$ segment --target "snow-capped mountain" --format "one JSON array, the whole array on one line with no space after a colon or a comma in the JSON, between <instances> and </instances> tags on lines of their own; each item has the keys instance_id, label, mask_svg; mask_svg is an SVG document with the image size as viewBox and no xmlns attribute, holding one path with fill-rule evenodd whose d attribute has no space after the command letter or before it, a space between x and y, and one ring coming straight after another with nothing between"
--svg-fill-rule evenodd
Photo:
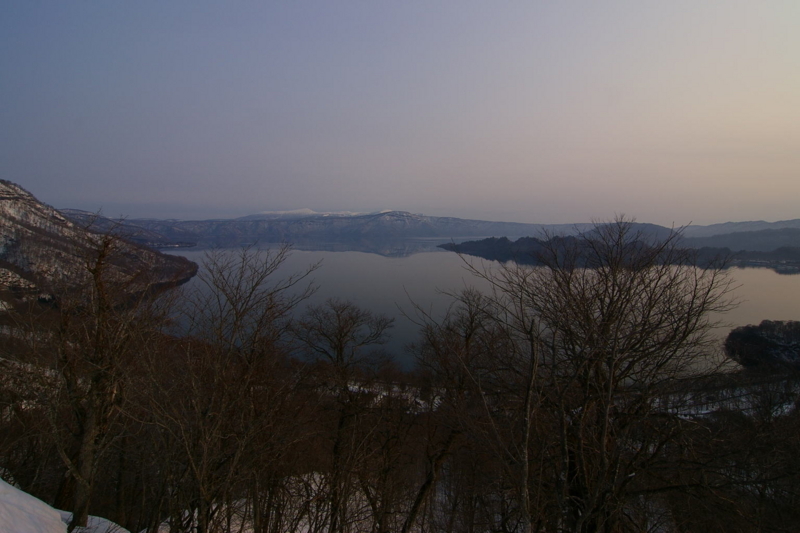
<instances>
[{"instance_id":1,"label":"snow-capped mountain","mask_svg":"<svg viewBox=\"0 0 800 533\"><path fill-rule=\"evenodd\" d=\"M410 243L433 242L437 244L494 237L533 237L540 238L558 235L564 236L592 230L594 224L586 223L566 224L540 224L505 222L432 216L394 210L366 213L343 211L318 212L307 208L284 211L267 211L234 219L187 220L167 219L127 219L121 225L133 241L158 248L198 245L202 247L229 247L256 243L260 245L283 242L289 242L301 248L367 251L387 255L396 255ZM678 229L684 246L691 248L728 248L733 251L747 250L768 252L784 247L800 247L800 219L777 222L731 222L706 226L690 226ZM119 222L101 218L89 213L63 209L63 214L74 221L84 222L95 218L95 225L102 227L119 226ZM652 238L664 238L675 229L647 223L635 223L636 230Z\"/></svg>"},{"instance_id":2,"label":"snow-capped mountain","mask_svg":"<svg viewBox=\"0 0 800 533\"><path fill-rule=\"evenodd\" d=\"M349 217L388 213L394 210L384 210L372 212L336 211L330 211L318 212L308 208L282 211L266 211L238 218L235 220L263 220L286 219L294 219L312 217Z\"/></svg>"},{"instance_id":3,"label":"snow-capped mountain","mask_svg":"<svg viewBox=\"0 0 800 533\"><path fill-rule=\"evenodd\" d=\"M547 225L500 222L429 216L401 211L383 211L375 213L330 212L319 213L304 209L290 212L263 213L235 219L222 219L190 221L176 220L132 219L124 221L125 228L132 233L155 236L150 239L165 242L194 242L202 246L236 246L246 243L266 243L289 242L300 245L311 243L338 243L350 245L363 245L367 243L387 243L417 239L437 239L444 243L454 238L514 235L536 235L545 229L557 233L572 233L581 227L574 225ZM69 217L73 216L72 212L66 211Z\"/></svg>"}]
</instances>

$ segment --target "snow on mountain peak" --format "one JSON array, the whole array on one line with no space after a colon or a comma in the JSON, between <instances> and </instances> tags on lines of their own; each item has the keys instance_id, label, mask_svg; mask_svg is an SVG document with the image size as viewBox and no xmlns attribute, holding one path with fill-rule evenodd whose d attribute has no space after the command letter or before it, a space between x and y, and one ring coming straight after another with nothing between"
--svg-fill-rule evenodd
<instances>
[{"instance_id":1,"label":"snow on mountain peak","mask_svg":"<svg viewBox=\"0 0 800 533\"><path fill-rule=\"evenodd\" d=\"M315 211L311 209L307 208L299 208L301 209L288 210L264 211L258 214L263 215L288 216L308 216L320 214Z\"/></svg>"}]
</instances>

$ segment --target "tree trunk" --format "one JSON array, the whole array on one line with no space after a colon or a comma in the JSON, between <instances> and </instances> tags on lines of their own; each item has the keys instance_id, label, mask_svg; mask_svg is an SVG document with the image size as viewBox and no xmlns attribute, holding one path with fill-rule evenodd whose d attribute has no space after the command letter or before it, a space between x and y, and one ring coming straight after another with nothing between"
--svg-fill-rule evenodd
<instances>
[{"instance_id":1,"label":"tree trunk","mask_svg":"<svg viewBox=\"0 0 800 533\"><path fill-rule=\"evenodd\" d=\"M72 509L72 518L69 525L68 532L72 532L76 527L86 527L91 497L94 474L94 467L97 443L100 432L96 411L91 408L87 410L84 422L77 462L74 473L76 481Z\"/></svg>"},{"instance_id":2,"label":"tree trunk","mask_svg":"<svg viewBox=\"0 0 800 533\"><path fill-rule=\"evenodd\" d=\"M458 434L458 431L451 431L442 449L433 458L425 480L421 486L402 528L401 533L408 533L416 520L420 510L435 484L437 477L445 458Z\"/></svg>"}]
</instances>

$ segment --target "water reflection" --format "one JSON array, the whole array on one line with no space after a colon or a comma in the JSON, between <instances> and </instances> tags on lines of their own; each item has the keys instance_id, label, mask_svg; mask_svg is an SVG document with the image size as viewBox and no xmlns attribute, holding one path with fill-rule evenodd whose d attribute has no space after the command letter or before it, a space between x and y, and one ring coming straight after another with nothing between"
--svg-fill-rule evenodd
<instances>
[{"instance_id":1,"label":"water reflection","mask_svg":"<svg viewBox=\"0 0 800 533\"><path fill-rule=\"evenodd\" d=\"M437 246L443 242L441 238L389 241L379 243L369 240L349 242L345 243L341 242L317 242L309 244L300 243L293 245L295 250L306 251L345 252L358 252L375 254L386 257L406 257L420 253L438 251Z\"/></svg>"},{"instance_id":2,"label":"water reflection","mask_svg":"<svg viewBox=\"0 0 800 533\"><path fill-rule=\"evenodd\" d=\"M332 297L347 299L364 308L396 318L391 342L387 349L403 367L410 368L414 362L405 347L417 339L418 326L405 315L413 315L414 305L418 305L434 316L442 316L452 301L448 294L469 286L488 291L488 283L471 275L465 267L465 260L475 264L497 265L477 258L463 259L456 254L437 249L434 241L418 241L398 250L387 246L385 254L332 249L314 250L295 249L277 273L280 277L305 270L309 265L321 261L321 268L313 273L314 283L320 288L306 303L319 304ZM781 275L769 269L757 268L731 268L730 273L737 286L734 296L742 301L739 307L720 318L726 325L716 333L723 339L731 327L759 323L763 320L800 320L800 276ZM205 252L201 250L171 252L201 263ZM405 255L402 250L421 250ZM391 250L397 250L397 255L391 255Z\"/></svg>"}]
</instances>

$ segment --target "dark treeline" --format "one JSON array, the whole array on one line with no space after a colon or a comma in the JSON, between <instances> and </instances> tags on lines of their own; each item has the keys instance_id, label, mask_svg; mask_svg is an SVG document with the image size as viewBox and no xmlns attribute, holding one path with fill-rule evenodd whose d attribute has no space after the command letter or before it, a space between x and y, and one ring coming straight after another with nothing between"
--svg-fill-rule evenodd
<instances>
[{"instance_id":1,"label":"dark treeline","mask_svg":"<svg viewBox=\"0 0 800 533\"><path fill-rule=\"evenodd\" d=\"M800 369L800 322L794 321L776 321L764 320L758 325L750 325L738 327L731 331L725 341L725 350L729 357L745 367L762 370L766 369L781 370L790 372Z\"/></svg>"},{"instance_id":2,"label":"dark treeline","mask_svg":"<svg viewBox=\"0 0 800 533\"><path fill-rule=\"evenodd\" d=\"M732 307L730 282L723 268L694 269L691 256L670 237L643 247L626 220L618 220L583 236L577 245L542 246L540 268L512 265L473 273L489 281L491 291L457 293L445 317L431 317L418 308L419 340L410 348L418 363L414 372L402 372L379 353L391 332L392 321L340 299L302 310L314 267L280 280L274 275L290 250L210 252L193 288L154 294L127 289L142 278L111 276L106 266L116 249L113 236L102 239L86 263L85 291L55 291L56 301L22 303L7 313L0 364L0 471L3 477L56 507L74 512L73 529L91 514L104 516L133 531L252 532L486 532L791 531L800 519L800 420L793 406L797 388L791 379L764 376L751 380L720 372L709 360L718 342L708 335L715 315Z\"/></svg>"},{"instance_id":3,"label":"dark treeline","mask_svg":"<svg viewBox=\"0 0 800 533\"><path fill-rule=\"evenodd\" d=\"M679 230L670 237L670 231L660 227L661 231L653 230L648 234L639 234L643 239L638 243L629 242L628 247L652 245L650 238L677 240L694 251L687 255L673 258L673 260L689 258L702 266L717 264L723 257L727 266L754 267L769 267L782 274L797 274L800 270L800 247L790 246L781 246L767 250L741 249L717 246L697 246L703 240L682 238ZM496 261L505 262L512 261L525 265L542 265L541 254L552 247L569 248L580 247L586 245L584 236L552 236L540 239L533 237L522 237L514 241L504 237L498 238L494 237L475 241L466 241L459 244L449 243L438 245L443 249Z\"/></svg>"}]
</instances>

